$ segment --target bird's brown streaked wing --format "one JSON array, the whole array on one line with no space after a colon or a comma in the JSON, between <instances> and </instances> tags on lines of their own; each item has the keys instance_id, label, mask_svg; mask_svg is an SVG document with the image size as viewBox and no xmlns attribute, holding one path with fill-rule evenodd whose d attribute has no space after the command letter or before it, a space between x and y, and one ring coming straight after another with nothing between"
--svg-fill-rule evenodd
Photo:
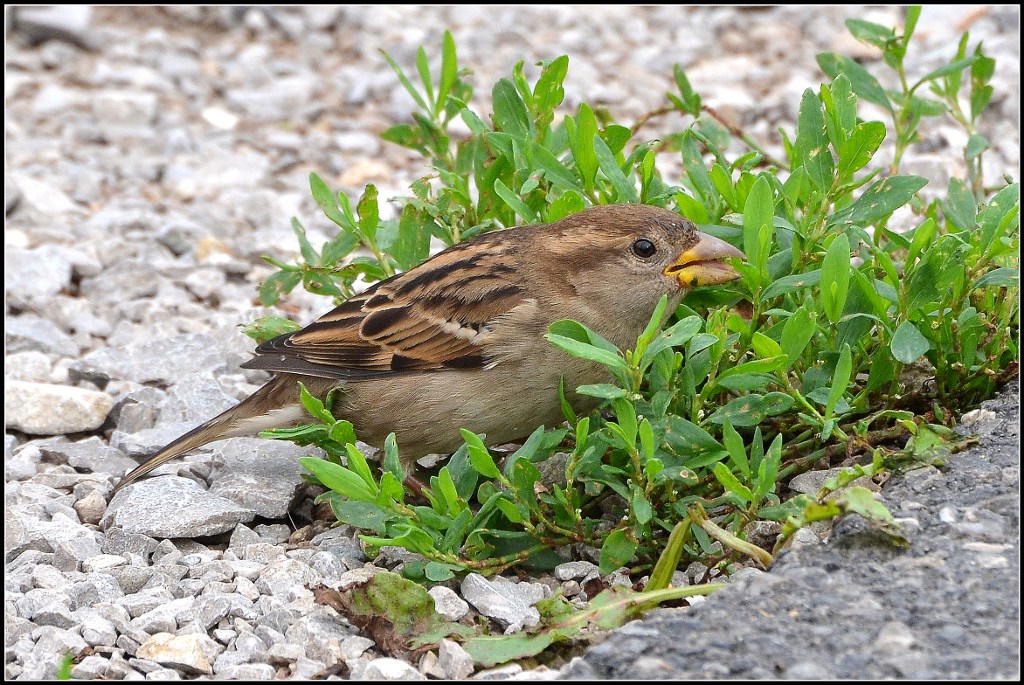
<instances>
[{"instance_id":1,"label":"bird's brown streaked wing","mask_svg":"<svg viewBox=\"0 0 1024 685\"><path fill-rule=\"evenodd\" d=\"M359 380L408 371L479 368L489 364L486 345L493 321L523 303L526 295L516 270L505 262L504 253L496 246L471 255L457 248L441 254L414 269L380 283L329 312L301 330L272 339L257 347L256 356L242 367L351 380Z\"/></svg>"}]
</instances>

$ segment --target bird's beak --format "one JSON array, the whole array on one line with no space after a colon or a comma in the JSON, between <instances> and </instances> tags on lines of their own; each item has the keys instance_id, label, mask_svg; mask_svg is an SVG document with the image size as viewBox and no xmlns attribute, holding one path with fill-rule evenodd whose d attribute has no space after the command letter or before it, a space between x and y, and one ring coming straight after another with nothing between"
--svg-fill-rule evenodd
<instances>
[{"instance_id":1,"label":"bird's beak","mask_svg":"<svg viewBox=\"0 0 1024 685\"><path fill-rule=\"evenodd\" d=\"M746 256L738 249L722 240L703 233L698 233L699 240L697 244L681 253L672 264L663 271L665 275L676 279L681 287L705 286L722 284L740 278L740 274L721 259L729 257L742 259Z\"/></svg>"}]
</instances>

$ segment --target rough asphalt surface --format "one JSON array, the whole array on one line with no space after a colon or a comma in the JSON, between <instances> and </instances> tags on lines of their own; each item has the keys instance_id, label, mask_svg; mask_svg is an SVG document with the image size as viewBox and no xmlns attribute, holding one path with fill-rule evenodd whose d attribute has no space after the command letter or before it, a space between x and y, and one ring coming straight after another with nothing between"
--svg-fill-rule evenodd
<instances>
[{"instance_id":1,"label":"rough asphalt surface","mask_svg":"<svg viewBox=\"0 0 1024 685\"><path fill-rule=\"evenodd\" d=\"M905 550L890 545L855 515L838 524L827 544L806 546L782 554L768 573L719 592L705 602L685 611L666 609L624 627L564 671L569 678L663 679L668 678L791 679L1020 679L1020 435L1019 381L1012 382L997 398L983 404L972 427L982 442L949 458L947 467L917 469L886 483L881 499L899 521L911 545Z\"/></svg>"}]
</instances>

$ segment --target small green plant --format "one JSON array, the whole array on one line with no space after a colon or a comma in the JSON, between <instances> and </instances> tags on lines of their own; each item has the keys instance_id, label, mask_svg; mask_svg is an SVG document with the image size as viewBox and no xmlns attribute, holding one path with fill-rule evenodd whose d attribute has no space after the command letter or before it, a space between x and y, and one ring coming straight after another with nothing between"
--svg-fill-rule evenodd
<instances>
[{"instance_id":1,"label":"small green plant","mask_svg":"<svg viewBox=\"0 0 1024 685\"><path fill-rule=\"evenodd\" d=\"M541 600L535 605L541 622L527 634L522 633L487 635L480 624L472 627L443 618L436 613L433 599L423 587L396 574L384 572L341 592L326 588L314 588L315 600L344 613L353 624L370 629L377 643L386 654L407 658L415 651L435 646L445 637L457 637L477 665L487 667L513 660L535 656L554 643L579 639L581 634L618 627L659 602L709 594L723 586L715 584L677 588L649 588L640 592L618 585L602 591L593 597L586 608L577 608L560 595Z\"/></svg>"},{"instance_id":2,"label":"small green plant","mask_svg":"<svg viewBox=\"0 0 1024 685\"><path fill-rule=\"evenodd\" d=\"M532 84L520 63L492 88L492 111L485 118L468 107L471 91L450 34L444 36L440 77L434 82L425 50L417 52L418 86L386 56L419 108L413 122L386 130L383 137L429 158L431 175L414 183L397 220L379 220L377 191L370 185L355 206L313 174L312 195L340 232L317 252L294 221L303 259L272 274L259 293L268 305L298 285L339 299L351 295L357 279L376 281L425 259L431 236L451 244L488 230L526 222L553 221L596 203L637 202L673 208L746 253L741 279L721 288L693 292L674 313L661 305L632 350L619 350L577 322L557 321L546 337L563 351L607 366L609 382L577 389L604 401L600 411L578 418L564 403L567 427L539 427L514 454L496 459L480 437L464 430L465 445L431 477L419 504L405 491L395 440L387 442L380 476L355 447L352 426L331 416L328 399L303 393L303 402L316 423L266 434L324 447L330 460L304 459L340 520L371 532L362 538L370 549L396 544L423 555L425 562L405 565L406 575L438 581L467 570L493 574L516 564L544 567L557 562L556 548L592 549L605 572L624 566L665 578L664 548L674 530L674 563L695 561L728 572L730 564L749 558L767 565L772 555L746 541L748 526L759 519L781 522L780 546L801 525L855 511L894 535L892 517L862 488L784 499L787 478L811 468L853 463L833 485L922 459L922 444L957 446L957 438L937 424L984 399L1017 371L1019 318L1019 185L1007 179L991 188L982 179L980 161L988 145L976 127L992 95L993 60L965 34L947 64L915 80L903 65L921 8L909 7L902 31L854 19L847 24L854 37L879 49L897 87L889 90L860 64L839 54L822 53L817 60L831 81L801 97L796 130L781 132L786 158L773 160L749 137L720 125L677 66L667 105L628 128L585 104L558 117L568 57L543 62ZM921 192L930 180L900 173L902 157L916 142L923 118L947 116L965 128L964 179L951 179L944 197L927 202ZM692 125L657 142L633 140L646 122L670 110L692 116ZM656 170L657 154L681 154L686 175L669 182ZM861 119L859 101L877 104L892 117L888 122ZM895 145L891 165L873 163L887 138ZM735 135L750 149L734 160L724 153ZM456 116L471 130L461 140L448 132ZM910 219L906 231L889 227L897 211ZM253 337L289 329L278 321Z\"/></svg>"},{"instance_id":3,"label":"small green plant","mask_svg":"<svg viewBox=\"0 0 1024 685\"><path fill-rule=\"evenodd\" d=\"M72 676L71 672L75 662L74 656L70 653L66 654L60 659L55 676L55 680L71 680Z\"/></svg>"}]
</instances>

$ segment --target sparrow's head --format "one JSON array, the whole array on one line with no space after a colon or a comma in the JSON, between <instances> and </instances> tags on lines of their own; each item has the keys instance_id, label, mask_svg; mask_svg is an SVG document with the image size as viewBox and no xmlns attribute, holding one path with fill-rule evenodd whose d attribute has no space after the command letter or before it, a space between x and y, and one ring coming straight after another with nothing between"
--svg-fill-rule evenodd
<instances>
[{"instance_id":1,"label":"sparrow's head","mask_svg":"<svg viewBox=\"0 0 1024 685\"><path fill-rule=\"evenodd\" d=\"M592 285L602 283L623 288L644 284L663 292L725 283L741 277L724 259L745 257L741 251L722 240L700 232L692 222L675 212L647 205L622 205L597 206L567 217L547 227L550 237L546 242L553 253L566 261L566 267L577 272L579 278L593 278Z\"/></svg>"},{"instance_id":2,"label":"sparrow's head","mask_svg":"<svg viewBox=\"0 0 1024 685\"><path fill-rule=\"evenodd\" d=\"M662 295L668 295L671 303L677 303L690 288L726 283L741 277L725 260L731 258L745 258L741 251L722 240L700 232L692 222L675 212L647 205L623 205L596 206L536 230L545 250L536 257L551 264L544 272L554 274L576 296L606 317L618 317L629 330L646 323L655 305Z\"/></svg>"}]
</instances>

